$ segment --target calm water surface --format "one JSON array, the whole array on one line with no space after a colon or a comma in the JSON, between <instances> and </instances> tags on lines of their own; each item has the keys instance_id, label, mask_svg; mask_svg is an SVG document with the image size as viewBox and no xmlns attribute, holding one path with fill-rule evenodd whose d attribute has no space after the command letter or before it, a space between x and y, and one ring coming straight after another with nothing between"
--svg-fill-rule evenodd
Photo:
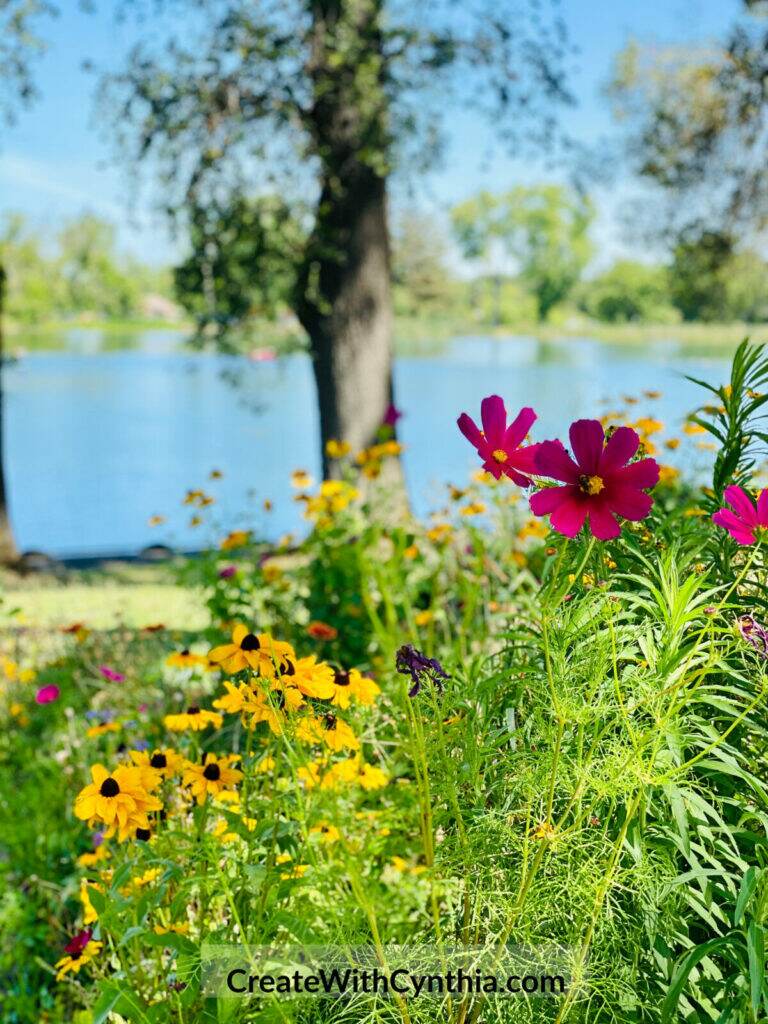
<instances>
[{"instance_id":1,"label":"calm water surface","mask_svg":"<svg viewBox=\"0 0 768 1024\"><path fill-rule=\"evenodd\" d=\"M298 354L273 363L177 351L174 332L146 332L135 350L102 352L95 343L76 339L75 351L25 355L6 369L6 452L11 514L20 547L66 556L135 552L154 542L194 550L231 527L248 526L269 537L303 529L300 512L293 500L288 474L297 467L318 473L318 425L311 368L307 357ZM643 389L661 390L661 400L638 402L637 415L655 415L675 433L684 415L703 400L703 393L682 377L685 373L717 382L724 380L729 355L709 355L667 342L636 346L603 344L586 339L544 343L529 339L461 338L434 355L399 357L396 366L396 387L407 479L416 512L423 514L441 504L445 481L463 482L477 463L454 423L461 410L476 415L484 395L499 392L512 410L531 404L540 416L533 433L536 439L561 435L574 418L600 415L624 395L640 395ZM189 528L190 509L180 504L186 489L201 486L217 496L209 527ZM152 529L147 520L153 513L167 516L167 523ZM208 482L213 467L223 471L223 480ZM275 505L268 515L261 507L266 497Z\"/></svg>"}]
</instances>

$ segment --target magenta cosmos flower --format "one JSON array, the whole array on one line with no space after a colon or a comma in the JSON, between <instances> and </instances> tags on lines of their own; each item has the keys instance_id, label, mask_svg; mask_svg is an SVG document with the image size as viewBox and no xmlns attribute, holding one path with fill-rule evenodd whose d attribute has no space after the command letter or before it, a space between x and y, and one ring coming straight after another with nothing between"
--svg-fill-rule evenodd
<instances>
[{"instance_id":1,"label":"magenta cosmos flower","mask_svg":"<svg viewBox=\"0 0 768 1024\"><path fill-rule=\"evenodd\" d=\"M60 690L58 686L51 684L39 688L36 693L35 698L36 703L43 705L56 701L60 694Z\"/></svg>"},{"instance_id":2,"label":"magenta cosmos flower","mask_svg":"<svg viewBox=\"0 0 768 1024\"><path fill-rule=\"evenodd\" d=\"M504 473L522 488L532 485L528 475L535 471L534 461L537 445L529 445L524 448L520 446L537 418L533 409L526 407L521 410L511 424L507 426L507 415L504 403L500 396L492 395L483 399L481 406L482 431L466 413L462 413L457 422L459 429L475 448L483 461L483 468L498 480Z\"/></svg>"},{"instance_id":3,"label":"magenta cosmos flower","mask_svg":"<svg viewBox=\"0 0 768 1024\"><path fill-rule=\"evenodd\" d=\"M618 537L621 531L616 515L634 521L642 520L650 511L653 501L645 491L658 483L659 468L655 460L648 458L628 464L639 447L639 436L629 427L618 427L606 442L603 426L596 420L578 420L571 425L569 435L574 458L570 456L560 441L547 441L537 445L535 472L562 482L564 486L548 488L535 493L530 500L531 509L535 515L549 515L552 528L570 538L577 536L588 516L591 532L597 539L608 540Z\"/></svg>"},{"instance_id":4,"label":"magenta cosmos flower","mask_svg":"<svg viewBox=\"0 0 768 1024\"><path fill-rule=\"evenodd\" d=\"M733 484L725 489L724 498L733 510L724 508L717 511L712 517L712 522L728 531L733 538L741 545L750 545L757 542L756 530L768 529L768 488L762 490L755 505L745 490Z\"/></svg>"}]
</instances>

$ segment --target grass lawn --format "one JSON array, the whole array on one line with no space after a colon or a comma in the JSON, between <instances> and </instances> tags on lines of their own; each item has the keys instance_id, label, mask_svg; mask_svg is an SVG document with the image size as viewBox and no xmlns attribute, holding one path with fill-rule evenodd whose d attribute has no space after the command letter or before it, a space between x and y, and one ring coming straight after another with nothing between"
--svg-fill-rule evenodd
<instances>
[{"instance_id":1,"label":"grass lawn","mask_svg":"<svg viewBox=\"0 0 768 1024\"><path fill-rule=\"evenodd\" d=\"M61 577L38 573L23 577L4 571L0 577L0 589L3 595L6 609L19 609L19 614L13 621L20 624L33 623L38 627L63 626L81 620L94 629L108 629L120 624L137 627L163 622L169 629L200 629L208 623L208 614L196 591L177 584L173 568L167 565L139 565L131 563L109 562L96 569L69 570Z\"/></svg>"}]
</instances>

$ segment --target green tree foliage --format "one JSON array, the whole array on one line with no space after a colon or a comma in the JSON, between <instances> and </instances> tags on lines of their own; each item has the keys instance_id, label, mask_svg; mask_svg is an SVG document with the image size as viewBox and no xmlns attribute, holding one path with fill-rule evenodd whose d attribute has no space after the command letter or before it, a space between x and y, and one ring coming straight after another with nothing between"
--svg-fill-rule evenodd
<instances>
[{"instance_id":1,"label":"green tree foliage","mask_svg":"<svg viewBox=\"0 0 768 1024\"><path fill-rule=\"evenodd\" d=\"M142 313L142 300L149 293L167 294L169 290L166 271L147 267L124 257L117 251L114 226L89 214L70 221L52 238L33 230L20 214L9 214L0 225L0 261L6 266L8 280L6 312L13 321L30 324L86 313L106 319L140 317Z\"/></svg>"},{"instance_id":2,"label":"green tree foliage","mask_svg":"<svg viewBox=\"0 0 768 1024\"><path fill-rule=\"evenodd\" d=\"M578 281L592 254L592 246L588 233L595 212L589 198L562 186L546 184L532 187L520 186L508 192L496 195L484 192L453 209L453 222L457 240L467 259L485 258L495 244L517 263L521 280L535 297L539 320L546 320L554 306L567 298Z\"/></svg>"},{"instance_id":3,"label":"green tree foliage","mask_svg":"<svg viewBox=\"0 0 768 1024\"><path fill-rule=\"evenodd\" d=\"M563 23L538 2L520 4L514 0L467 0L461 6L441 0L412 4L388 0L291 0L278 4L260 0L189 1L172 8L189 28L162 47L154 22L148 23L147 44L136 48L124 72L112 77L104 96L128 152L148 161L164 182L167 208L182 213L214 203L225 207L234 196L266 191L312 199L314 220L296 259L292 307L310 339L320 410L321 441L343 437L358 448L374 440L392 396L392 300L387 192L393 171L425 166L436 153L445 112L465 106L492 115L499 140L520 152L522 142L548 143L555 134L554 109L569 98L563 82L566 53ZM227 323L231 310L223 309L218 321ZM336 473L339 467L326 461L325 472ZM137 0L125 7L143 8Z\"/></svg>"},{"instance_id":4,"label":"green tree foliage","mask_svg":"<svg viewBox=\"0 0 768 1024\"><path fill-rule=\"evenodd\" d=\"M667 269L660 266L652 266L629 260L621 260L593 279L582 284L579 296L579 307L596 319L610 323L633 322L672 322L679 317L670 302Z\"/></svg>"},{"instance_id":5,"label":"green tree foliage","mask_svg":"<svg viewBox=\"0 0 768 1024\"><path fill-rule=\"evenodd\" d=\"M27 103L35 97L35 90L30 68L32 60L44 51L44 44L37 31L39 19L56 14L56 8L45 0L1 0L0 5L0 118L12 122L18 105Z\"/></svg>"},{"instance_id":6,"label":"green tree foliage","mask_svg":"<svg viewBox=\"0 0 768 1024\"><path fill-rule=\"evenodd\" d=\"M657 219L677 230L695 220L703 220L705 228L721 230L738 223L745 228L762 227L768 218L768 179L764 172L768 146L764 127L768 104L765 82L768 74L768 34L764 3L745 3L745 12L724 40L701 48L641 45L633 41L619 54L608 90L617 119L625 126L628 151L634 168L643 177L661 186L670 198L667 217Z\"/></svg>"},{"instance_id":7,"label":"green tree foliage","mask_svg":"<svg viewBox=\"0 0 768 1024\"><path fill-rule=\"evenodd\" d=\"M669 288L672 301L685 320L721 321L738 320L753 322L764 320L768 310L768 267L758 254L751 250L736 251L734 238L726 232L704 231L700 233L685 233L675 246L669 273Z\"/></svg>"},{"instance_id":8,"label":"green tree foliage","mask_svg":"<svg viewBox=\"0 0 768 1024\"><path fill-rule=\"evenodd\" d=\"M269 196L250 199L240 196L223 205L196 206L190 213L190 232L191 254L173 271L176 297L196 321L198 338L212 331L226 337L234 330L244 327L250 316L272 317L288 305L296 285L297 259L306 238L307 228L295 215L293 209L278 196Z\"/></svg>"},{"instance_id":9,"label":"green tree foliage","mask_svg":"<svg viewBox=\"0 0 768 1024\"><path fill-rule=\"evenodd\" d=\"M412 315L449 312L461 297L461 285L455 278L448 264L449 256L447 239L435 218L413 209L406 209L397 217L393 234L393 280L395 287L395 301L397 312Z\"/></svg>"}]
</instances>

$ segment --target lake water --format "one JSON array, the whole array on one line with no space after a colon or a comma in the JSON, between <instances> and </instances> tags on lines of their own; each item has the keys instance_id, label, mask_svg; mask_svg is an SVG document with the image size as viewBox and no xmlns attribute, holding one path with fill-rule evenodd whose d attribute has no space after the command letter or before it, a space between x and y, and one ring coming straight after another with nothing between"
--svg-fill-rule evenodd
<instances>
[{"instance_id":1,"label":"lake water","mask_svg":"<svg viewBox=\"0 0 768 1024\"><path fill-rule=\"evenodd\" d=\"M178 351L178 336L169 331L146 332L134 350L103 352L86 331L74 338L74 351L26 355L6 368L6 456L11 516L20 547L67 557L135 552L154 542L192 551L230 528L247 526L270 538L304 528L288 477L296 467L318 474L318 426L311 366L303 354L261 364L239 358ZM461 484L477 465L471 449L455 427L456 416L465 410L477 418L481 398L490 393L501 393L511 411L530 404L539 412L534 439L563 435L573 418L599 416L624 395L640 395L643 389L661 390L661 400L641 400L633 409L663 420L671 433L677 431L685 414L704 400L704 393L683 378L686 373L720 383L725 377L729 353L714 355L663 342L635 346L605 344L585 339L546 343L530 339L461 338L430 354L398 357L395 380L406 476L415 509L421 515L442 504L446 480ZM189 528L190 509L180 504L185 491L202 486L217 498L208 527ZM147 524L151 514L163 514L168 521L155 529ZM208 482L214 467L223 473L222 480ZM267 515L261 505L269 497L274 509Z\"/></svg>"}]
</instances>

